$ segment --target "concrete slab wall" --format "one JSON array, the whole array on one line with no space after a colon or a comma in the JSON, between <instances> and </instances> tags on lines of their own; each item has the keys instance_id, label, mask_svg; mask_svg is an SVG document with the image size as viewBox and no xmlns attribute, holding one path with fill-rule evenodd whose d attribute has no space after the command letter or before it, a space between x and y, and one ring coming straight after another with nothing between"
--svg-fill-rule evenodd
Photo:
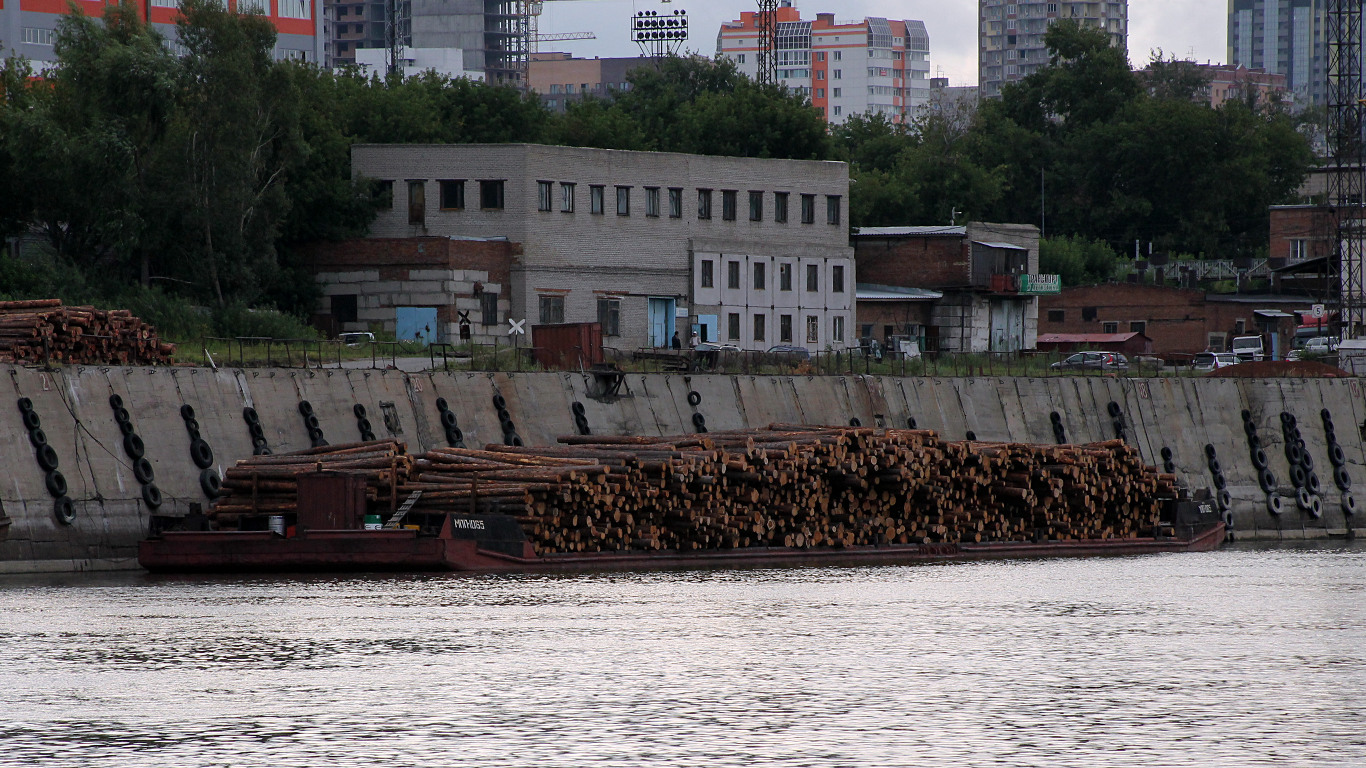
<instances>
[{"instance_id":1,"label":"concrete slab wall","mask_svg":"<svg viewBox=\"0 0 1366 768\"><path fill-rule=\"evenodd\" d=\"M201 435L212 446L217 473L252 451L242 408L255 407L274 452L304 449L310 444L298 403L309 400L330 443L350 443L360 438L354 405L364 405L375 435L402 439L413 453L446 443L435 401L445 398L469 446L502 442L503 435L492 397L502 394L519 436L529 445L546 444L574 431L572 404L581 403L594 434L676 434L693 432L697 413L711 431L788 423L905 427L909 420L957 441L972 431L978 439L1052 443L1051 412L1058 412L1070 442L1091 442L1115 437L1107 403L1118 403L1129 426L1126 436L1150 464L1161 465L1161 448L1171 448L1179 475L1194 489L1212 485L1203 446L1214 445L1229 485L1237 535L1258 538L1319 538L1344 535L1359 522L1341 512L1342 493L1333 485L1320 409L1330 410L1353 483L1366 484L1366 451L1362 438L1366 407L1360 380L1300 379L921 378L845 376L767 376L627 374L617 398L593 399L591 377L572 372L407 374L397 371L212 370L199 368L70 368L47 372L7 364L9 404L0 403L0 430L11 437L0 448L7 475L0 484L0 502L13 523L0 547L0 572L134 567L136 544L145 535L154 512L144 502L109 402L111 393L123 397L165 500L155 514L184 515L192 504L207 504L180 407L193 406ZM1323 514L1318 519L1294 507L1280 424L1281 412L1294 413L1322 483ZM31 398L68 484L78 514L71 526L59 523L16 402L19 397ZM1271 515L1250 459L1240 413L1248 409L1286 497L1282 515Z\"/></svg>"}]
</instances>

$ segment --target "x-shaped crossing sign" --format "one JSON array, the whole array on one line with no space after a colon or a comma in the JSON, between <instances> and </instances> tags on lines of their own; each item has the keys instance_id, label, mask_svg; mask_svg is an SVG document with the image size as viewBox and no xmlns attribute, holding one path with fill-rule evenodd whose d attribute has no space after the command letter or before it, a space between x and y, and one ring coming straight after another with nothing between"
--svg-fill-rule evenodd
<instances>
[{"instance_id":1,"label":"x-shaped crossing sign","mask_svg":"<svg viewBox=\"0 0 1366 768\"><path fill-rule=\"evenodd\" d=\"M458 311L458 322L464 324L470 323L469 311Z\"/></svg>"},{"instance_id":2,"label":"x-shaped crossing sign","mask_svg":"<svg viewBox=\"0 0 1366 768\"><path fill-rule=\"evenodd\" d=\"M510 327L507 335L521 335L525 334L524 326L526 322L526 319L518 320L509 319Z\"/></svg>"}]
</instances>

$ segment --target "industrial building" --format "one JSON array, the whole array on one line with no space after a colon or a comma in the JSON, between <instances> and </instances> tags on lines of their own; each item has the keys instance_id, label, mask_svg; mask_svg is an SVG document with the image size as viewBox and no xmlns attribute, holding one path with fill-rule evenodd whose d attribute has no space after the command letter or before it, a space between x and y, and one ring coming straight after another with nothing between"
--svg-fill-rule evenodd
<instances>
[{"instance_id":1,"label":"industrial building","mask_svg":"<svg viewBox=\"0 0 1366 768\"><path fill-rule=\"evenodd\" d=\"M814 21L803 21L797 8L785 6L774 9L777 31L774 80L810 97L830 122L838 124L854 114L882 114L896 122L904 122L929 100L930 42L925 25L920 21L867 17L857 21L837 21L834 13L818 13ZM735 60L741 72L758 79L761 41L759 12L743 12L738 20L723 23L718 34L717 54Z\"/></svg>"},{"instance_id":2,"label":"industrial building","mask_svg":"<svg viewBox=\"0 0 1366 768\"><path fill-rule=\"evenodd\" d=\"M1127 51L1128 17L1128 0L1077 2L1041 2L1009 0L979 0L979 85L982 98L998 97L1004 85L1018 80L1049 64L1049 54L1044 42L1044 35L1051 24L1060 19L1070 19L1108 33L1114 46Z\"/></svg>"},{"instance_id":3,"label":"industrial building","mask_svg":"<svg viewBox=\"0 0 1366 768\"><path fill-rule=\"evenodd\" d=\"M370 229L372 238L440 237L510 241L521 249L508 268L506 299L513 319L539 324L601 322L605 345L622 349L670 346L675 334L759 351L785 343L817 350L840 349L853 342L854 262L848 239L848 166L841 162L738 158L518 144L493 145L355 145L352 150L352 171L392 189L391 206L381 211Z\"/></svg>"},{"instance_id":4,"label":"industrial building","mask_svg":"<svg viewBox=\"0 0 1366 768\"><path fill-rule=\"evenodd\" d=\"M0 57L21 56L33 62L35 69L43 69L55 62L54 33L58 22L68 11L68 3L57 0L4 0L0 5ZM311 62L323 62L326 48L323 24L323 0L230 0L230 7L241 13L260 13L268 17L278 31L275 54L280 59L296 59ZM141 19L147 21L169 41L177 40L175 21L178 15L179 0L147 0L135 5ZM88 0L77 0L76 5L90 17L101 18L105 4Z\"/></svg>"}]
</instances>

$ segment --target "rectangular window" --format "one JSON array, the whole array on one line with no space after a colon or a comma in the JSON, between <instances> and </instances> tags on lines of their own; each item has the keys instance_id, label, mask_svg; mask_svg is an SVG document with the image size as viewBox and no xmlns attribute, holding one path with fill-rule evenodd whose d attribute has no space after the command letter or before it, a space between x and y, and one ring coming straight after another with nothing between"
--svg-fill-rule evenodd
<instances>
[{"instance_id":1,"label":"rectangular window","mask_svg":"<svg viewBox=\"0 0 1366 768\"><path fill-rule=\"evenodd\" d=\"M839 225L841 220L841 197L833 195L826 195L827 205L827 223L830 225Z\"/></svg>"},{"instance_id":2,"label":"rectangular window","mask_svg":"<svg viewBox=\"0 0 1366 768\"><path fill-rule=\"evenodd\" d=\"M53 46L53 29L25 27L22 30L22 43L33 45L49 46Z\"/></svg>"},{"instance_id":3,"label":"rectangular window","mask_svg":"<svg viewBox=\"0 0 1366 768\"><path fill-rule=\"evenodd\" d=\"M842 57L842 52L837 50L833 52L833 61L840 61Z\"/></svg>"},{"instance_id":4,"label":"rectangular window","mask_svg":"<svg viewBox=\"0 0 1366 768\"><path fill-rule=\"evenodd\" d=\"M564 297L559 295L540 295L539 300L539 324L562 324L564 320Z\"/></svg>"},{"instance_id":5,"label":"rectangular window","mask_svg":"<svg viewBox=\"0 0 1366 768\"><path fill-rule=\"evenodd\" d=\"M1137 333L1146 333L1146 321L1131 321L1129 324L1129 331Z\"/></svg>"},{"instance_id":6,"label":"rectangular window","mask_svg":"<svg viewBox=\"0 0 1366 768\"><path fill-rule=\"evenodd\" d=\"M307 19L311 18L310 7L308 0L277 0L277 16L285 18Z\"/></svg>"},{"instance_id":7,"label":"rectangular window","mask_svg":"<svg viewBox=\"0 0 1366 768\"><path fill-rule=\"evenodd\" d=\"M712 190L708 189L698 189L698 219L706 220L711 218L712 198Z\"/></svg>"},{"instance_id":8,"label":"rectangular window","mask_svg":"<svg viewBox=\"0 0 1366 768\"><path fill-rule=\"evenodd\" d=\"M358 294L348 294L346 295L334 295L330 297L330 308L333 318L340 323L358 322Z\"/></svg>"},{"instance_id":9,"label":"rectangular window","mask_svg":"<svg viewBox=\"0 0 1366 768\"><path fill-rule=\"evenodd\" d=\"M561 212L573 212L575 204L575 183L561 183Z\"/></svg>"},{"instance_id":10,"label":"rectangular window","mask_svg":"<svg viewBox=\"0 0 1366 768\"><path fill-rule=\"evenodd\" d=\"M756 291L766 290L766 268L763 262L753 264L753 286Z\"/></svg>"},{"instance_id":11,"label":"rectangular window","mask_svg":"<svg viewBox=\"0 0 1366 768\"><path fill-rule=\"evenodd\" d=\"M425 180L408 180L408 224L425 226Z\"/></svg>"},{"instance_id":12,"label":"rectangular window","mask_svg":"<svg viewBox=\"0 0 1366 768\"><path fill-rule=\"evenodd\" d=\"M480 182L480 204L482 209L504 209L504 180L485 180Z\"/></svg>"},{"instance_id":13,"label":"rectangular window","mask_svg":"<svg viewBox=\"0 0 1366 768\"><path fill-rule=\"evenodd\" d=\"M790 344L792 341L793 328L792 315L783 313L780 317L780 324L779 343Z\"/></svg>"},{"instance_id":14,"label":"rectangular window","mask_svg":"<svg viewBox=\"0 0 1366 768\"><path fill-rule=\"evenodd\" d=\"M760 191L749 191L749 221L762 221L763 215L763 201L764 193Z\"/></svg>"},{"instance_id":15,"label":"rectangular window","mask_svg":"<svg viewBox=\"0 0 1366 768\"><path fill-rule=\"evenodd\" d=\"M682 218L682 188L670 188L668 197L669 201L669 218Z\"/></svg>"},{"instance_id":16,"label":"rectangular window","mask_svg":"<svg viewBox=\"0 0 1366 768\"><path fill-rule=\"evenodd\" d=\"M844 339L845 318L842 316L836 316L832 318L832 329L831 338L832 342L842 343Z\"/></svg>"},{"instance_id":17,"label":"rectangular window","mask_svg":"<svg viewBox=\"0 0 1366 768\"><path fill-rule=\"evenodd\" d=\"M746 61L746 54L742 53L737 54L737 63L744 64Z\"/></svg>"},{"instance_id":18,"label":"rectangular window","mask_svg":"<svg viewBox=\"0 0 1366 768\"><path fill-rule=\"evenodd\" d=\"M821 62L826 61L826 52L817 52L816 56L816 60Z\"/></svg>"},{"instance_id":19,"label":"rectangular window","mask_svg":"<svg viewBox=\"0 0 1366 768\"><path fill-rule=\"evenodd\" d=\"M1060 323L1065 321L1065 310L1047 310L1047 321L1053 323Z\"/></svg>"},{"instance_id":20,"label":"rectangular window","mask_svg":"<svg viewBox=\"0 0 1366 768\"><path fill-rule=\"evenodd\" d=\"M832 79L842 79L842 70L836 69L832 71Z\"/></svg>"},{"instance_id":21,"label":"rectangular window","mask_svg":"<svg viewBox=\"0 0 1366 768\"><path fill-rule=\"evenodd\" d=\"M780 284L779 289L782 291L792 291L792 264L788 263L781 263L779 267Z\"/></svg>"},{"instance_id":22,"label":"rectangular window","mask_svg":"<svg viewBox=\"0 0 1366 768\"><path fill-rule=\"evenodd\" d=\"M622 186L616 186L616 212L618 216L628 216L630 213L630 187Z\"/></svg>"},{"instance_id":23,"label":"rectangular window","mask_svg":"<svg viewBox=\"0 0 1366 768\"><path fill-rule=\"evenodd\" d=\"M440 198L440 209L445 210L460 210L465 208L465 180L441 180L439 184Z\"/></svg>"},{"instance_id":24,"label":"rectangular window","mask_svg":"<svg viewBox=\"0 0 1366 768\"><path fill-rule=\"evenodd\" d=\"M727 265L728 269L728 278L727 283L728 289L740 289L740 263L737 261L729 261Z\"/></svg>"},{"instance_id":25,"label":"rectangular window","mask_svg":"<svg viewBox=\"0 0 1366 768\"><path fill-rule=\"evenodd\" d=\"M803 194L801 197L801 222L804 224L814 224L815 194Z\"/></svg>"},{"instance_id":26,"label":"rectangular window","mask_svg":"<svg viewBox=\"0 0 1366 768\"><path fill-rule=\"evenodd\" d=\"M821 81L825 80L825 72L822 70L816 70L816 80Z\"/></svg>"},{"instance_id":27,"label":"rectangular window","mask_svg":"<svg viewBox=\"0 0 1366 768\"><path fill-rule=\"evenodd\" d=\"M380 209L391 210L393 206L393 188L394 182L391 180L379 180L374 183L372 188L373 198L376 204Z\"/></svg>"},{"instance_id":28,"label":"rectangular window","mask_svg":"<svg viewBox=\"0 0 1366 768\"><path fill-rule=\"evenodd\" d=\"M1238 334L1242 334L1246 333L1246 319L1237 319L1235 322L1235 332Z\"/></svg>"},{"instance_id":29,"label":"rectangular window","mask_svg":"<svg viewBox=\"0 0 1366 768\"><path fill-rule=\"evenodd\" d=\"M844 292L844 278L845 274L843 265L836 265L832 267L832 284L831 291L834 293L840 293Z\"/></svg>"},{"instance_id":30,"label":"rectangular window","mask_svg":"<svg viewBox=\"0 0 1366 768\"><path fill-rule=\"evenodd\" d=\"M1289 257L1291 261L1300 261L1308 257L1307 246L1307 241L1303 239L1294 239L1289 241L1289 246L1290 250Z\"/></svg>"},{"instance_id":31,"label":"rectangular window","mask_svg":"<svg viewBox=\"0 0 1366 768\"><path fill-rule=\"evenodd\" d=\"M1225 344L1226 334L1222 333L1209 333L1207 347L1211 352L1222 352L1226 351L1224 346Z\"/></svg>"},{"instance_id":32,"label":"rectangular window","mask_svg":"<svg viewBox=\"0 0 1366 768\"><path fill-rule=\"evenodd\" d=\"M548 181L538 181L538 211L542 211L547 212L552 210L553 186L552 182Z\"/></svg>"},{"instance_id":33,"label":"rectangular window","mask_svg":"<svg viewBox=\"0 0 1366 768\"><path fill-rule=\"evenodd\" d=\"M766 338L766 316L762 314L755 314L753 320L753 341L764 342Z\"/></svg>"},{"instance_id":34,"label":"rectangular window","mask_svg":"<svg viewBox=\"0 0 1366 768\"><path fill-rule=\"evenodd\" d=\"M729 313L727 320L728 341L739 341L741 337L740 317L740 313Z\"/></svg>"},{"instance_id":35,"label":"rectangular window","mask_svg":"<svg viewBox=\"0 0 1366 768\"><path fill-rule=\"evenodd\" d=\"M701 261L700 278L701 287L706 288L714 288L714 262L710 259L705 259Z\"/></svg>"},{"instance_id":36,"label":"rectangular window","mask_svg":"<svg viewBox=\"0 0 1366 768\"><path fill-rule=\"evenodd\" d=\"M722 218L726 221L734 221L737 214L737 192L733 190L724 190L722 194L723 198L723 207Z\"/></svg>"},{"instance_id":37,"label":"rectangular window","mask_svg":"<svg viewBox=\"0 0 1366 768\"><path fill-rule=\"evenodd\" d=\"M819 343L819 317L815 315L808 315L806 319L806 343L815 345Z\"/></svg>"},{"instance_id":38,"label":"rectangular window","mask_svg":"<svg viewBox=\"0 0 1366 768\"><path fill-rule=\"evenodd\" d=\"M590 213L600 215L604 213L604 186L600 185L590 185Z\"/></svg>"},{"instance_id":39,"label":"rectangular window","mask_svg":"<svg viewBox=\"0 0 1366 768\"><path fill-rule=\"evenodd\" d=\"M485 289L480 295L481 323L487 326L498 325L500 321L498 310L498 306L499 292Z\"/></svg>"},{"instance_id":40,"label":"rectangular window","mask_svg":"<svg viewBox=\"0 0 1366 768\"><path fill-rule=\"evenodd\" d=\"M814 264L807 265L806 272L806 292L819 292L819 266Z\"/></svg>"},{"instance_id":41,"label":"rectangular window","mask_svg":"<svg viewBox=\"0 0 1366 768\"><path fill-rule=\"evenodd\" d=\"M603 336L619 336L620 300L614 299L600 298L597 302L597 315Z\"/></svg>"},{"instance_id":42,"label":"rectangular window","mask_svg":"<svg viewBox=\"0 0 1366 768\"><path fill-rule=\"evenodd\" d=\"M825 98L826 94L826 90L823 88L817 88L816 91L816 98Z\"/></svg>"},{"instance_id":43,"label":"rectangular window","mask_svg":"<svg viewBox=\"0 0 1366 768\"><path fill-rule=\"evenodd\" d=\"M832 88L832 98L842 98L842 88Z\"/></svg>"},{"instance_id":44,"label":"rectangular window","mask_svg":"<svg viewBox=\"0 0 1366 768\"><path fill-rule=\"evenodd\" d=\"M660 213L659 209L660 205L660 190L656 187L646 187L646 217L659 217Z\"/></svg>"},{"instance_id":45,"label":"rectangular window","mask_svg":"<svg viewBox=\"0 0 1366 768\"><path fill-rule=\"evenodd\" d=\"M776 192L774 195L774 221L780 223L786 223L788 219L788 192Z\"/></svg>"},{"instance_id":46,"label":"rectangular window","mask_svg":"<svg viewBox=\"0 0 1366 768\"><path fill-rule=\"evenodd\" d=\"M1118 333L1118 322L1102 322L1102 332L1106 334L1114 334Z\"/></svg>"}]
</instances>

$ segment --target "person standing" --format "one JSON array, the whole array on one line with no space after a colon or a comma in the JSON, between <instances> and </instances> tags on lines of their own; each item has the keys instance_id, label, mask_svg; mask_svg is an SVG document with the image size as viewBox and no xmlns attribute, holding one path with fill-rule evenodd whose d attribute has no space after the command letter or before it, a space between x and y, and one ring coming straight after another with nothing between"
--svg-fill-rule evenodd
<instances>
[{"instance_id":1,"label":"person standing","mask_svg":"<svg viewBox=\"0 0 1366 768\"><path fill-rule=\"evenodd\" d=\"M671 348L675 350L681 350L681 340L677 331L675 331L672 337L671 342Z\"/></svg>"}]
</instances>

